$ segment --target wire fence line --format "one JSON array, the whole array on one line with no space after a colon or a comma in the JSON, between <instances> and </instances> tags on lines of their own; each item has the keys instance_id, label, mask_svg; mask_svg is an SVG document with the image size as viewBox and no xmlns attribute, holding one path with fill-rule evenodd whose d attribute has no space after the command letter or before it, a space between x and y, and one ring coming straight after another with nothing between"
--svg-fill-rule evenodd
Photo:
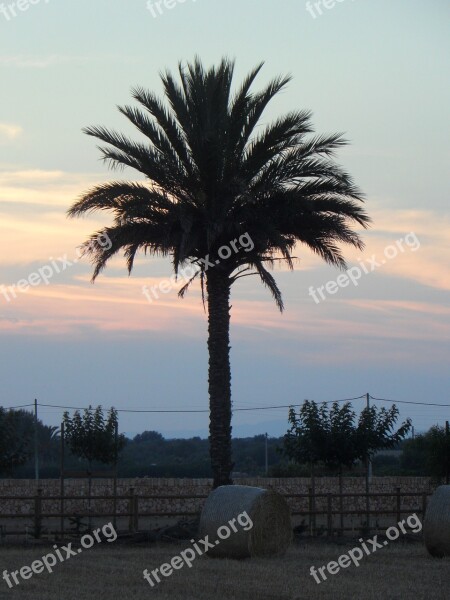
<instances>
[{"instance_id":1,"label":"wire fence line","mask_svg":"<svg viewBox=\"0 0 450 600\"><path fill-rule=\"evenodd\" d=\"M71 533L78 533L88 525L82 519L112 519L115 527L123 533L131 534L151 529L149 519L176 518L198 518L208 494L137 494L134 487L130 487L128 494L86 495L45 495L40 487L34 495L18 495L0 496L0 539L4 541L7 535L15 536L28 534L30 529L36 539L47 537L54 539L63 538ZM291 507L291 516L303 519L296 526L297 533L314 536L323 535L332 536L352 532L385 530L387 522L399 523L404 515L414 513L424 518L430 492L406 492L397 487L391 492L374 492L316 493L310 488L307 493L282 493ZM166 501L166 507L155 510L155 504ZM18 521L27 522L26 527L16 526ZM383 504L382 508L374 508L378 504ZM184 502L192 504L183 507ZM146 526L140 526L145 519ZM28 511L23 509L28 503Z\"/></svg>"}]
</instances>

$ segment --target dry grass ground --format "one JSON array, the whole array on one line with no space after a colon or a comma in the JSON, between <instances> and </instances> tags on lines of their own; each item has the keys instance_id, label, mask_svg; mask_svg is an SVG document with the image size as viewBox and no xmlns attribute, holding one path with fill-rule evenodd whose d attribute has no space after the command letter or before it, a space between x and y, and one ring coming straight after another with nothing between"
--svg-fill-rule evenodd
<instances>
[{"instance_id":1,"label":"dry grass ground","mask_svg":"<svg viewBox=\"0 0 450 600\"><path fill-rule=\"evenodd\" d=\"M346 600L354 599L361 600L448 600L450 587L450 559L436 560L428 556L422 544L394 542L363 560L358 568L353 565L333 576L328 575L328 581L317 584L309 573L311 565L319 567L337 558L355 545L346 541L343 545L310 542L293 546L283 559L256 559L241 561L214 560L203 557L195 560L191 569L184 567L153 588L141 576L145 568L154 570L190 545L185 543L145 546L128 546L118 543L103 543L56 566L53 574L36 575L10 590L4 580L0 580L0 598L14 600L138 600L153 598L160 600L299 600L303 598ZM0 550L0 576L4 569L11 572L38 559L53 548L40 546L31 548L3 546Z\"/></svg>"}]
</instances>

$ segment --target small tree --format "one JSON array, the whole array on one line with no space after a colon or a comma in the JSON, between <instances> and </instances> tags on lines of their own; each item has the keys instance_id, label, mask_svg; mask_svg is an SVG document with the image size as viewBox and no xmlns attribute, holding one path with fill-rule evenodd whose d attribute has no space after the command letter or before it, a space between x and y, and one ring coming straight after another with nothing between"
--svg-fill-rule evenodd
<instances>
[{"instance_id":1,"label":"small tree","mask_svg":"<svg viewBox=\"0 0 450 600\"><path fill-rule=\"evenodd\" d=\"M375 405L363 410L360 415L356 432L356 437L357 455L366 465L375 453L383 449L393 448L406 437L411 428L411 421L409 418L395 431L395 426L398 418L399 410L395 404L388 409L384 408L378 409Z\"/></svg>"},{"instance_id":2,"label":"small tree","mask_svg":"<svg viewBox=\"0 0 450 600\"><path fill-rule=\"evenodd\" d=\"M107 418L104 417L102 407L98 406L94 411L90 405L82 417L78 409L71 418L66 411L63 416L65 439L72 453L80 458L87 459L89 466L88 475L89 497L91 497L92 479L92 463L96 461L106 464L117 464L118 455L125 445L125 436L121 434L116 436L116 429L118 425L117 411L112 407L108 412Z\"/></svg>"},{"instance_id":3,"label":"small tree","mask_svg":"<svg viewBox=\"0 0 450 600\"><path fill-rule=\"evenodd\" d=\"M355 413L352 409L352 405L348 402L340 406L338 402L334 402L328 414L328 441L325 451L324 462L333 469L337 469L339 478L340 516L341 533L343 530L344 525L343 512L343 467L351 468L358 459L357 445L356 442Z\"/></svg>"},{"instance_id":4,"label":"small tree","mask_svg":"<svg viewBox=\"0 0 450 600\"><path fill-rule=\"evenodd\" d=\"M369 478L368 465L373 455L380 450L392 448L396 446L400 441L404 439L411 428L411 420L407 419L395 432L395 425L397 421L399 412L397 407L394 403L389 409L383 408L379 409L375 406L367 407L361 412L358 423L355 436L356 441L357 455L363 462L366 467L366 503L367 519L366 528L370 528Z\"/></svg>"},{"instance_id":5,"label":"small tree","mask_svg":"<svg viewBox=\"0 0 450 600\"><path fill-rule=\"evenodd\" d=\"M312 507L313 515L312 521L313 531L315 530L315 466L323 460L327 439L327 418L326 405L319 406L313 401L305 400L303 404L299 409L297 416L293 408L290 409L288 419L290 424L290 428L283 438L283 444L282 453L292 460L299 464L307 463L310 467L312 494L313 496L313 503Z\"/></svg>"},{"instance_id":6,"label":"small tree","mask_svg":"<svg viewBox=\"0 0 450 600\"><path fill-rule=\"evenodd\" d=\"M358 460L362 460L367 467L369 459L379 450L396 446L407 434L411 426L410 420L405 421L396 432L394 427L398 417L398 408L394 405L389 409L379 409L375 406L363 410L356 425L354 412L349 402L341 406L335 401L329 411L325 403L320 408L314 401L305 401L299 410L299 416L291 407L289 414L290 429L284 437L284 447L282 452L292 460L300 464L310 463L313 494L315 490L314 466L321 462L333 469L338 469L339 473L340 506L341 512L341 529L343 528L342 475L343 467L352 467ZM369 482L366 474L366 493L369 494ZM369 501L367 495L367 511L369 511Z\"/></svg>"},{"instance_id":7,"label":"small tree","mask_svg":"<svg viewBox=\"0 0 450 600\"><path fill-rule=\"evenodd\" d=\"M291 459L300 464L305 463L315 465L320 462L333 469L338 469L341 476L344 465L351 468L358 458L355 434L355 414L348 402L341 406L335 401L329 411L325 403L319 407L315 402L306 400L301 407L297 416L294 409L290 408L289 415L290 429L284 437L284 446L283 453Z\"/></svg>"},{"instance_id":8,"label":"small tree","mask_svg":"<svg viewBox=\"0 0 450 600\"><path fill-rule=\"evenodd\" d=\"M292 407L289 411L288 420L290 424L290 428L283 438L283 447L282 452L291 460L299 464L306 463L310 465L312 486L314 491L315 486L314 467L324 459L324 452L327 442L327 425L328 417L325 403L320 407L313 401L306 400L300 408L299 407L298 416Z\"/></svg>"},{"instance_id":9,"label":"small tree","mask_svg":"<svg viewBox=\"0 0 450 600\"><path fill-rule=\"evenodd\" d=\"M115 434L118 423L117 411L112 407L108 412L107 418L104 417L102 407L98 406L94 411L90 405L89 408L84 410L83 418L78 410L74 413L72 419L66 411L63 417L65 429L65 438L72 453L79 457L87 460L91 470L92 462L97 461L106 464L111 464L115 462L118 454L123 448L125 444L125 436L121 434L117 436L117 441Z\"/></svg>"},{"instance_id":10,"label":"small tree","mask_svg":"<svg viewBox=\"0 0 450 600\"><path fill-rule=\"evenodd\" d=\"M355 438L355 414L349 401L342 405L334 401L328 415L327 445L325 449L324 462L329 466L338 470L341 479L344 467L352 467L358 459Z\"/></svg>"},{"instance_id":11,"label":"small tree","mask_svg":"<svg viewBox=\"0 0 450 600\"><path fill-rule=\"evenodd\" d=\"M0 406L0 473L12 474L15 467L20 466L26 463L32 455L32 443L34 428L32 421L23 420L22 415L23 411L6 410Z\"/></svg>"}]
</instances>

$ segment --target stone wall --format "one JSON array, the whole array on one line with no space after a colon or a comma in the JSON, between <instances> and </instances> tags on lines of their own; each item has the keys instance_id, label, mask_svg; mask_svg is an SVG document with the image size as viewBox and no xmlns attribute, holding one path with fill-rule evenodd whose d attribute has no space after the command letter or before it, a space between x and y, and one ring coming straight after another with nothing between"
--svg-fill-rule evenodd
<instances>
[{"instance_id":1,"label":"stone wall","mask_svg":"<svg viewBox=\"0 0 450 600\"><path fill-rule=\"evenodd\" d=\"M200 511L206 497L212 488L212 481L207 479L138 478L140 479L119 479L117 483L117 496L128 496L117 501L118 513L128 512L130 504L129 498L131 493L135 494L138 498L139 513L163 514L168 513L182 514L196 513ZM41 480L38 485L34 480L0 479L0 517L11 514L32 516L34 512L34 499L38 486L42 491L42 512L57 514L60 510L60 489L60 480ZM429 478L419 477L373 477L371 485L371 493L395 493L400 487L401 497L401 509L405 511L420 511L423 505L423 494L431 494L435 487ZM238 484L271 488L285 495L296 494L308 494L311 483L309 478L247 478L234 480ZM65 496L88 496L88 481L84 479L66 479L65 484ZM316 479L316 495L338 493L338 478L324 477ZM397 498L393 496L371 497L370 506L372 510L394 510L397 506ZM113 481L109 479L95 479L92 483L92 496L113 496ZM365 480L359 477L345 477L344 482L344 494L365 493ZM87 500L65 499L65 512L71 514L87 511ZM349 510L366 510L365 497L346 497L344 499L344 509ZM98 513L112 511L113 501L109 499L91 501L91 512ZM309 498L287 498L293 512L308 510ZM327 497L318 497L316 501L316 510L327 510ZM193 496L201 496L200 498L164 498L164 496ZM332 510L338 510L339 498L333 498ZM416 497L407 497L406 493L421 493ZM13 496L23 496L27 499L16 500Z\"/></svg>"}]
</instances>

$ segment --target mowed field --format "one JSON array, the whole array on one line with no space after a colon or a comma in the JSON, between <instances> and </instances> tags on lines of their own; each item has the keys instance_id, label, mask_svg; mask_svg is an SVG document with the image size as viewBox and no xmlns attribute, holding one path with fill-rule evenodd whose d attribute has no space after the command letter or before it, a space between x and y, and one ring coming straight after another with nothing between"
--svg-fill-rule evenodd
<instances>
[{"instance_id":1,"label":"mowed field","mask_svg":"<svg viewBox=\"0 0 450 600\"><path fill-rule=\"evenodd\" d=\"M10 590L4 580L0 580L0 598L14 600L146 600L153 598L160 600L212 600L216 599L243 600L298 600L305 598L344 600L356 599L369 600L408 600L450 599L450 559L437 560L428 556L422 544L394 542L370 556L364 558L359 567L351 566L333 576L328 574L327 581L317 584L310 574L311 564L317 568L339 557L358 544L350 541L340 544L315 541L292 546L284 558L250 559L242 561L211 559L203 556L196 559L190 569L185 566L152 588L143 578L143 569L154 570L188 547L189 543L129 546L118 543L103 543L57 565L52 574L33 575L31 579ZM3 546L0 550L0 570L14 571L39 559L45 554L53 550L52 546L20 547Z\"/></svg>"}]
</instances>

